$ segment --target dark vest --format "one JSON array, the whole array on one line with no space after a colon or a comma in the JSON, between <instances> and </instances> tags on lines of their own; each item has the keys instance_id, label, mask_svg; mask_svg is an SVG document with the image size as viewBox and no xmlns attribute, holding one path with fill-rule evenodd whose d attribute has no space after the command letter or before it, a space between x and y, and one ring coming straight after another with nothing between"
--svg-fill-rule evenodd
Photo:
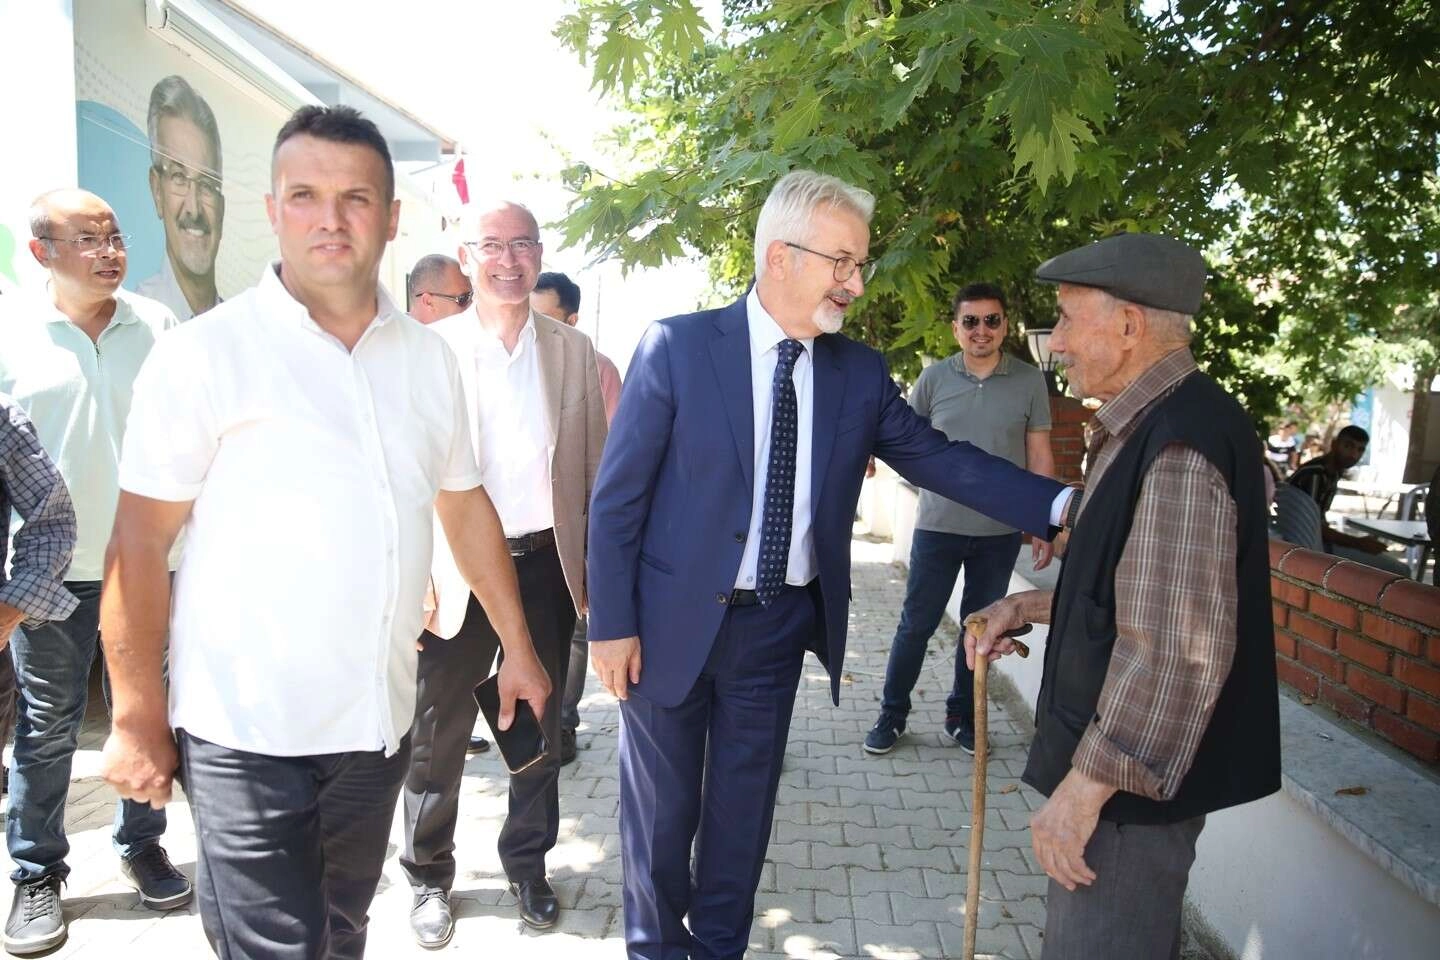
<instances>
[{"instance_id":1,"label":"dark vest","mask_svg":"<svg viewBox=\"0 0 1440 960\"><path fill-rule=\"evenodd\" d=\"M1117 792L1102 810L1101 818L1120 823L1171 823L1264 797L1280 788L1279 718L1266 520L1260 447L1252 425L1238 404L1207 376L1196 371L1146 413L1095 488L1087 490L1085 506L1070 539L1053 602L1042 685L1036 707L1036 732L1023 780L1048 797L1068 772L1075 749L1094 715L1116 638L1115 574L1130 531L1143 480L1154 458L1169 444L1181 443L1205 456L1225 480L1237 507L1237 642L1233 663L1191 766L1172 800L1161 802L1128 792Z\"/></svg>"}]
</instances>

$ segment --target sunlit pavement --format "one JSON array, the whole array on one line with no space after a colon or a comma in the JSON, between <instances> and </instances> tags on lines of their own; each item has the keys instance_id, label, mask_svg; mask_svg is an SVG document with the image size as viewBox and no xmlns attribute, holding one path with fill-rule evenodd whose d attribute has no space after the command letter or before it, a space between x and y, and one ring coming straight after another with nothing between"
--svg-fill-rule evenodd
<instances>
[{"instance_id":1,"label":"sunlit pavement","mask_svg":"<svg viewBox=\"0 0 1440 960\"><path fill-rule=\"evenodd\" d=\"M889 563L891 544L856 540L847 676L839 709L830 704L825 672L812 657L804 671L751 938L752 958L919 958L960 956L963 929L972 760L940 736L955 647L953 624L942 627L941 643L933 643L916 693L909 734L890 755L868 756L859 746L877 711L886 657L903 596L904 570ZM467 763L457 841L456 934L444 951L496 958L615 958L623 955L615 745L617 710L593 679L582 706L579 760L562 769L560 842L547 862L562 905L561 922L551 932L529 933L519 921L495 852L495 836L505 808L505 775L493 751ZM210 957L196 913L185 911L161 917L141 908L120 874L108 840L114 795L96 777L105 725L103 709L91 711L77 756L67 817L73 871L64 895L71 940L49 957ZM978 944L980 955L1035 959L1041 952L1046 881L1032 858L1026 824L1040 797L1019 783L1027 740L1001 704L992 703L989 790ZM410 893L397 859L402 833L397 814L383 880L371 910L370 958L432 956L414 944L408 925ZM193 876L194 844L188 809L179 797L165 842L175 863Z\"/></svg>"}]
</instances>

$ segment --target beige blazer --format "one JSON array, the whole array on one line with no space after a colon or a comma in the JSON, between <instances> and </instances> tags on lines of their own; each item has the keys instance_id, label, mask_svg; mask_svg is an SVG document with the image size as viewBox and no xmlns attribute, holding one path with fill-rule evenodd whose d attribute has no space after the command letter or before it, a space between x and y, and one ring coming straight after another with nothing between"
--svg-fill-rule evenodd
<instances>
[{"instance_id":1,"label":"beige blazer","mask_svg":"<svg viewBox=\"0 0 1440 960\"><path fill-rule=\"evenodd\" d=\"M578 614L587 608L585 580L586 539L589 500L607 430L605 412L594 347L589 337L575 329L532 311L544 417L549 433L551 491L557 549L569 595ZM455 636L463 622L471 590L459 573L437 517L435 523L432 575L435 610L426 629L443 639ZM472 417L478 414L475 364L461 360L460 373Z\"/></svg>"}]
</instances>

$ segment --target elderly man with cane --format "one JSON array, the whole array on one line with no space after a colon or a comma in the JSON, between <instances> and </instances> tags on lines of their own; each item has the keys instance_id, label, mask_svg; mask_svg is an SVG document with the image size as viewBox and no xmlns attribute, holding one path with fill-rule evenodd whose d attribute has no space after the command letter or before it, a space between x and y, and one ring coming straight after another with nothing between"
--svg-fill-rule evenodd
<instances>
[{"instance_id":1,"label":"elderly man with cane","mask_svg":"<svg viewBox=\"0 0 1440 960\"><path fill-rule=\"evenodd\" d=\"M1032 622L1050 622L1033 744L1023 780L1049 798L1030 823L1035 856L1050 877L1044 958L1179 957L1182 903L1196 842L1209 812L1262 798L1280 787L1278 711L1262 472L1252 424L1239 404L1197 368L1189 349L1191 318L1202 304L1206 266L1197 251L1166 237L1134 234L1113 237L1046 261L1036 278L1059 285L1059 321L1051 340L1076 394L1103 400L1088 438L1089 477L1056 590L1014 594L981 611L983 633L966 632L967 660L997 657L1016 648L1006 634Z\"/></svg>"}]
</instances>

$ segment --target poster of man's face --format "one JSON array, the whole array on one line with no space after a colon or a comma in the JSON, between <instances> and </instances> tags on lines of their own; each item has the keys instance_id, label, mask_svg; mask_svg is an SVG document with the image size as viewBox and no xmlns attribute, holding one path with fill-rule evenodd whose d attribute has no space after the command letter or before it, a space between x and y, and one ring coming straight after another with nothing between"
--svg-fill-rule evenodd
<instances>
[{"instance_id":1,"label":"poster of man's face","mask_svg":"<svg viewBox=\"0 0 1440 960\"><path fill-rule=\"evenodd\" d=\"M220 300L215 286L215 265L222 234L225 205L222 189L222 158L219 132L212 109L184 78L177 75L164 78L152 89L147 120L151 155L149 186L156 214L162 221L165 239L165 259L158 274L140 283L138 293L166 302L182 321L213 307Z\"/></svg>"}]
</instances>

